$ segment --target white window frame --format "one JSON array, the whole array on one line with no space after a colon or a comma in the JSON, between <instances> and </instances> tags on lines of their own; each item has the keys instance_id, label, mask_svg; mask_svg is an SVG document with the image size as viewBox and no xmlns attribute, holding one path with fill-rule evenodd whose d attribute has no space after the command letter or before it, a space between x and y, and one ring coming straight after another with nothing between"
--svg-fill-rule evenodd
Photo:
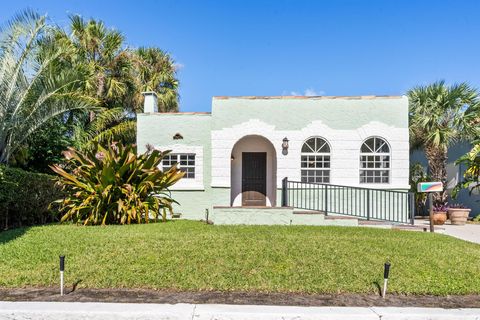
<instances>
[{"instance_id":1,"label":"white window frame","mask_svg":"<svg viewBox=\"0 0 480 320\"><path fill-rule=\"evenodd\" d=\"M305 182L309 182L307 173L307 181L302 180L304 179L303 171L317 171L322 172L318 177L316 174L314 178L321 177L321 181L314 181L314 183L320 183L331 184L331 158L332 160L331 151L331 147L329 143L325 138L318 136L312 136L307 139L303 142L301 146L301 151L306 144L308 148L310 148L311 152L301 152L300 165L300 181ZM312 157L314 162L317 163L317 157L321 157L322 167L303 167L303 157ZM315 145L313 149L306 143L312 139L318 139L324 142L320 147L316 145L318 140L315 140ZM325 146L327 146L329 151L327 152L318 152ZM325 156L329 156L329 160L325 161ZM323 173L327 171L328 175L324 176ZM326 163L328 163L328 167L324 167ZM325 176L328 180L324 181ZM307 158L307 162L309 161Z\"/></svg>"},{"instance_id":2,"label":"white window frame","mask_svg":"<svg viewBox=\"0 0 480 320\"><path fill-rule=\"evenodd\" d=\"M359 183L363 185L366 184L379 184L383 185L387 184L391 184L391 166L392 162L391 151L391 147L386 139L378 136L369 137L363 141L360 148L359 167ZM370 139L374 139L374 148L376 145L376 139L382 140L383 144L374 150L367 145L366 144ZM362 172L367 172L369 171L373 173L380 172L379 177L374 174L371 178L374 180L368 183L367 179L369 176L362 177ZM379 150L386 145L389 152L380 152ZM362 149L365 144L370 150L370 152L363 152ZM384 176L382 173L382 171L386 171L388 175ZM368 157L373 157L373 162L370 160L368 160ZM382 181L384 177L388 178L386 182ZM367 160L363 161L362 158L367 156ZM362 163L366 163L366 167L362 167ZM372 167L368 167L369 163L373 165ZM380 181L374 181L378 178L380 178ZM387 160L382 159L388 156ZM384 166L388 163L388 167ZM362 181L363 178L365 181ZM376 165L380 165L377 167Z\"/></svg>"},{"instance_id":3,"label":"white window frame","mask_svg":"<svg viewBox=\"0 0 480 320\"><path fill-rule=\"evenodd\" d=\"M178 169L186 173L182 179L195 179L195 173L196 169L195 162L196 154L192 153L168 153L162 161L162 165L163 171L167 170L174 164L176 164ZM165 165L164 162L169 157L169 165ZM186 165L181 163L187 161ZM185 157L187 159L181 159ZM193 164L189 163L193 162ZM187 170L192 169L194 170Z\"/></svg>"},{"instance_id":4,"label":"white window frame","mask_svg":"<svg viewBox=\"0 0 480 320\"><path fill-rule=\"evenodd\" d=\"M203 146L189 146L185 145L175 144L176 145L155 146L156 149L163 151L167 150L171 150L170 154L179 155L184 154L195 155L195 174L194 178L182 178L169 189L173 191L178 190L204 190L204 165ZM163 171L163 160L159 166Z\"/></svg>"}]
</instances>

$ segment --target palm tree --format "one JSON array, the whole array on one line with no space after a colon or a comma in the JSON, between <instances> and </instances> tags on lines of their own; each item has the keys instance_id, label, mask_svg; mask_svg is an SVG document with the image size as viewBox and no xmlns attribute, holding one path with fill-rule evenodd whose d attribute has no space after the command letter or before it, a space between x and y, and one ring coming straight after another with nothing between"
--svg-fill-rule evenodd
<instances>
[{"instance_id":1,"label":"palm tree","mask_svg":"<svg viewBox=\"0 0 480 320\"><path fill-rule=\"evenodd\" d=\"M76 143L76 147L80 150L92 150L98 144L105 146L109 145L115 141L121 141L125 144L134 144L136 139L136 122L134 118L132 118L130 113L121 108L115 108L111 109L106 109L96 114L95 119L87 125L83 127L77 125L74 134L74 140Z\"/></svg>"},{"instance_id":2,"label":"palm tree","mask_svg":"<svg viewBox=\"0 0 480 320\"><path fill-rule=\"evenodd\" d=\"M82 81L82 71L76 69L59 67L63 58L71 54L73 47L66 45L61 45L54 40L54 36L45 21L45 17L28 10L17 15L1 30L0 43L0 163L7 163L12 155L20 148L27 138L49 120L68 111L75 110L89 110L96 106L96 99L83 94L80 88Z\"/></svg>"},{"instance_id":3,"label":"palm tree","mask_svg":"<svg viewBox=\"0 0 480 320\"><path fill-rule=\"evenodd\" d=\"M93 19L86 21L79 16L71 16L70 34L60 31L56 38L66 41L76 48L76 54L70 58L70 64L86 71L89 75L84 84L85 93L99 100L101 108L94 113L90 112L88 116L80 114L71 115L77 119L77 127L75 131L76 144L79 149L89 148L95 141L106 145L113 141L122 141L126 144L135 142L135 113L142 109L143 102L142 91L156 91L159 98L159 110L164 111L178 111L178 81L176 77L176 71L173 61L168 54L157 48L142 48L135 50L124 48L124 37L120 32L106 27L103 22Z\"/></svg>"},{"instance_id":4,"label":"palm tree","mask_svg":"<svg viewBox=\"0 0 480 320\"><path fill-rule=\"evenodd\" d=\"M92 19L86 22L82 17L76 15L69 18L71 21L70 27L71 31L70 35L63 34L64 38L68 40L76 49L76 55L72 57L73 63L81 66L88 72L89 76L85 82L85 90L92 96L100 100L102 107L109 108L116 107L122 104L122 98L128 93L128 89L133 87L133 80L130 76L131 63L128 51L122 48L124 40L124 36L118 31L106 27L103 22Z\"/></svg>"},{"instance_id":5,"label":"palm tree","mask_svg":"<svg viewBox=\"0 0 480 320\"><path fill-rule=\"evenodd\" d=\"M137 112L142 109L142 103L143 99L140 93L144 91L153 91L157 93L159 102L159 111L164 112L173 112L178 111L178 81L176 77L176 73L177 69L170 55L158 48L152 47L148 48L142 47L133 52L134 56L133 60L135 66L134 71L134 77L137 81L137 89L134 105Z\"/></svg>"},{"instance_id":6,"label":"palm tree","mask_svg":"<svg viewBox=\"0 0 480 320\"><path fill-rule=\"evenodd\" d=\"M410 133L414 147L423 147L428 162L429 174L435 181L442 181L446 186L447 176L446 168L448 148L453 143L462 139L470 139L478 135L480 128L475 124L479 111L479 96L476 90L465 83L455 84L448 87L443 80L427 86L419 86L408 91L410 114ZM435 196L435 200L439 202L446 202L448 194L444 191L439 196Z\"/></svg>"}]
</instances>

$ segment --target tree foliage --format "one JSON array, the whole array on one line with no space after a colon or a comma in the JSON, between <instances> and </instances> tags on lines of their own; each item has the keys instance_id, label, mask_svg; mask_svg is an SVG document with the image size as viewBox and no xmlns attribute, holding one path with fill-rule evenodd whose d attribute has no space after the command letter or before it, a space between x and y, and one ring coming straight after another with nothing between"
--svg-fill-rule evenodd
<instances>
[{"instance_id":1,"label":"tree foliage","mask_svg":"<svg viewBox=\"0 0 480 320\"><path fill-rule=\"evenodd\" d=\"M159 111L178 111L178 83L175 64L170 55L157 48L129 48L125 43L125 38L120 31L109 28L100 20L71 16L68 28L63 29L48 23L45 17L28 10L16 16L0 30L0 162L41 170L45 170L44 158L38 153L46 152L49 164L56 163L61 157L60 150L65 147L65 141L79 149L90 148L96 143L107 145L113 141L121 141L125 144L135 143L135 112L141 111L143 103L142 91L155 91L159 98ZM58 138L50 139L54 131Z\"/></svg>"},{"instance_id":2,"label":"tree foliage","mask_svg":"<svg viewBox=\"0 0 480 320\"><path fill-rule=\"evenodd\" d=\"M143 110L143 102L142 91L155 91L159 98L159 111L178 111L178 84L174 62L168 54L157 48L140 48L135 50L124 46L124 35L116 30L107 28L102 21L92 19L86 20L79 16L71 16L70 32L59 30L57 34L57 41L69 43L75 50L75 54L71 55L67 60L70 66L84 70L88 75L82 87L85 93L99 100L101 108L95 112L76 114L75 144L78 149L89 148L96 142L106 145L114 141L121 141L126 144L135 142L135 113Z\"/></svg>"},{"instance_id":3,"label":"tree foliage","mask_svg":"<svg viewBox=\"0 0 480 320\"><path fill-rule=\"evenodd\" d=\"M174 166L166 171L159 170L159 166L163 158L169 151L162 152L155 150L137 156L135 151L131 145L125 147L121 144L112 144L107 149L95 142L95 148L84 153L75 150L71 148L66 153L67 163L65 169L57 165L51 167L59 176L58 183L67 194L65 198L57 201L60 205L60 210L63 214L62 221L72 220L76 222L93 225L142 223L149 222L150 217L156 220L161 210L164 221L166 217L166 210L172 212L172 205L176 201L170 197L168 189L185 175Z\"/></svg>"},{"instance_id":4,"label":"tree foliage","mask_svg":"<svg viewBox=\"0 0 480 320\"><path fill-rule=\"evenodd\" d=\"M468 190L471 195L475 191L480 191L480 140L476 140L471 150L466 154L459 158L456 162L456 164L463 164L466 169L463 176L463 181L459 184L455 190L454 195L458 195L457 194L460 188L464 188Z\"/></svg>"},{"instance_id":5,"label":"tree foliage","mask_svg":"<svg viewBox=\"0 0 480 320\"><path fill-rule=\"evenodd\" d=\"M479 116L479 98L477 90L464 83L447 86L443 80L427 86L418 86L408 92L410 107L410 134L413 146L423 148L428 162L430 176L435 180L442 181L446 186L447 176L446 168L448 147L462 139L471 139L479 134L479 127L475 123ZM447 195L445 191L435 200L442 202L446 201Z\"/></svg>"},{"instance_id":6,"label":"tree foliage","mask_svg":"<svg viewBox=\"0 0 480 320\"><path fill-rule=\"evenodd\" d=\"M53 34L45 21L45 17L28 10L16 16L1 30L0 43L0 163L8 163L10 159L26 142L29 137L51 119L68 111L77 110L92 110L97 104L97 99L86 94L80 89L84 74L81 69L59 67L63 58L71 54L73 50L72 46L58 44L54 39Z\"/></svg>"}]
</instances>

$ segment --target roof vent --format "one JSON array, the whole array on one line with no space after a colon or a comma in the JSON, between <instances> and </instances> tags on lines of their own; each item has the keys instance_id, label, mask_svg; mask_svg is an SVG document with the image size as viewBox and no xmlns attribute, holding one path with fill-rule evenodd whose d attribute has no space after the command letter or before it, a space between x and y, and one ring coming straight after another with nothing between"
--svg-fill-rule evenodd
<instances>
[{"instance_id":1,"label":"roof vent","mask_svg":"<svg viewBox=\"0 0 480 320\"><path fill-rule=\"evenodd\" d=\"M183 139L183 137L180 133L176 133L173 137L174 140L178 140Z\"/></svg>"}]
</instances>

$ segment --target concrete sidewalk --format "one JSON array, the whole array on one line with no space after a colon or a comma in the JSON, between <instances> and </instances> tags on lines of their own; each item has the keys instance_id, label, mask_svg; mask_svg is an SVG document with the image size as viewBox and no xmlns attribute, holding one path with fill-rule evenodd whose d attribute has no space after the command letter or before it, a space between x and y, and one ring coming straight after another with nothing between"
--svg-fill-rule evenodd
<instances>
[{"instance_id":1,"label":"concrete sidewalk","mask_svg":"<svg viewBox=\"0 0 480 320\"><path fill-rule=\"evenodd\" d=\"M306 307L272 306L232 305L218 305L178 304L174 305L162 304L131 304L109 303L78 303L56 302L0 302L0 319L31 319L54 320L67 319L71 320L100 319L104 320L127 319L147 320L151 319L174 320L251 320L255 319L270 320L303 320L334 320L338 319L365 320L425 320L429 319L456 320L480 320L480 309L452 309L430 308L369 307Z\"/></svg>"},{"instance_id":2,"label":"concrete sidewalk","mask_svg":"<svg viewBox=\"0 0 480 320\"><path fill-rule=\"evenodd\" d=\"M435 227L436 232L458 238L463 240L480 244L480 224L466 224L462 226L450 224L450 221L447 221L444 225L436 226ZM415 226L422 226L429 227L429 219L416 219L415 222Z\"/></svg>"}]
</instances>

